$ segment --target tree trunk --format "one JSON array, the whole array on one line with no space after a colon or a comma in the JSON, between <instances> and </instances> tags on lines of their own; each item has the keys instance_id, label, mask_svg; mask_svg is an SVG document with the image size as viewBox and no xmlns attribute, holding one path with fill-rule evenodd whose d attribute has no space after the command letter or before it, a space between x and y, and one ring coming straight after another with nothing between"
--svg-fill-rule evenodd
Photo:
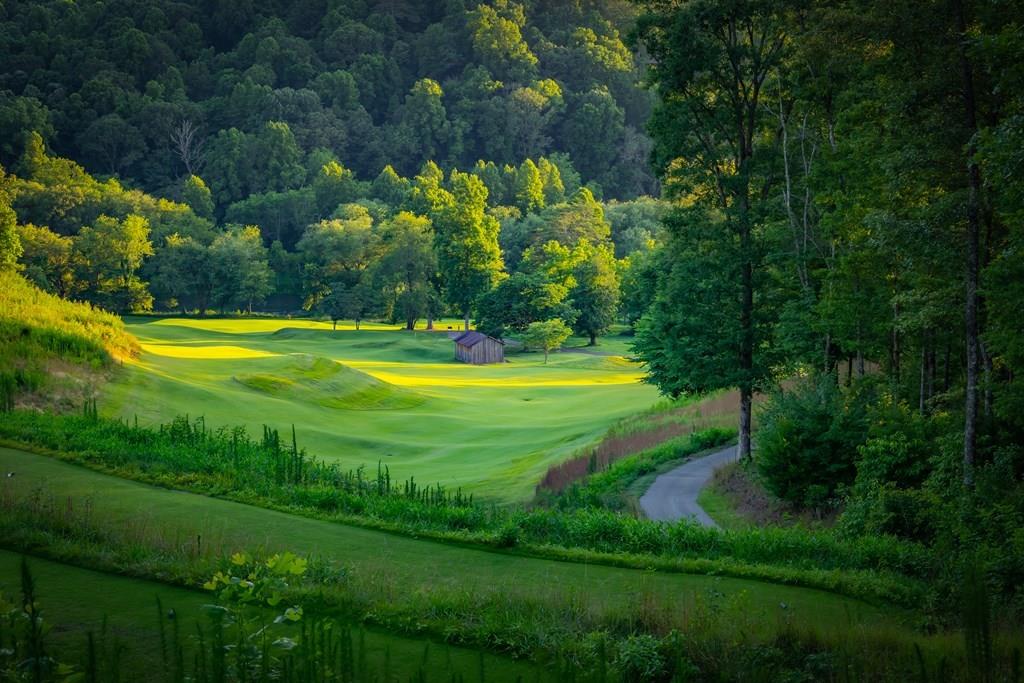
<instances>
[{"instance_id":1,"label":"tree trunk","mask_svg":"<svg viewBox=\"0 0 1024 683\"><path fill-rule=\"evenodd\" d=\"M545 365L548 363L548 359L549 351L545 346L544 351L544 363Z\"/></svg>"},{"instance_id":2,"label":"tree trunk","mask_svg":"<svg viewBox=\"0 0 1024 683\"><path fill-rule=\"evenodd\" d=\"M468 309L464 312L464 330L469 332L470 318L470 313Z\"/></svg>"},{"instance_id":3,"label":"tree trunk","mask_svg":"<svg viewBox=\"0 0 1024 683\"><path fill-rule=\"evenodd\" d=\"M354 321L355 325L355 330L358 331L360 330L360 321L357 317Z\"/></svg>"},{"instance_id":4,"label":"tree trunk","mask_svg":"<svg viewBox=\"0 0 1024 683\"><path fill-rule=\"evenodd\" d=\"M432 313L428 313L426 323L426 330L431 332L434 328L434 322Z\"/></svg>"},{"instance_id":5,"label":"tree trunk","mask_svg":"<svg viewBox=\"0 0 1024 683\"><path fill-rule=\"evenodd\" d=\"M332 319L332 330L335 331L336 331L337 327L337 321L336 319Z\"/></svg>"},{"instance_id":6,"label":"tree trunk","mask_svg":"<svg viewBox=\"0 0 1024 683\"><path fill-rule=\"evenodd\" d=\"M919 413L924 416L925 413L926 393L926 368L927 350L923 343L922 348L920 364L919 393Z\"/></svg>"},{"instance_id":7,"label":"tree trunk","mask_svg":"<svg viewBox=\"0 0 1024 683\"><path fill-rule=\"evenodd\" d=\"M596 334L594 333L590 333L589 338L590 338L589 345L590 346L596 346Z\"/></svg>"},{"instance_id":8,"label":"tree trunk","mask_svg":"<svg viewBox=\"0 0 1024 683\"><path fill-rule=\"evenodd\" d=\"M973 487L977 437L979 358L979 330L978 311L979 307L980 211L981 173L975 159L976 146L974 140L977 129L975 94L972 67L967 52L967 24L962 0L953 0L959 37L959 50L965 122L970 140L966 149L969 186L966 210L967 215L965 293L966 375L963 462L963 482L967 488Z\"/></svg>"},{"instance_id":9,"label":"tree trunk","mask_svg":"<svg viewBox=\"0 0 1024 683\"><path fill-rule=\"evenodd\" d=\"M742 302L740 318L741 333L740 368L742 377L740 389L741 395L739 434L739 457L748 459L751 455L751 408L753 373L753 353L754 341L753 318L753 283L752 240L747 203L748 199L745 193L741 198L741 247L742 269L741 281L742 289Z\"/></svg>"},{"instance_id":10,"label":"tree trunk","mask_svg":"<svg viewBox=\"0 0 1024 683\"><path fill-rule=\"evenodd\" d=\"M752 408L752 392L749 386L740 388L739 434L739 454L741 458L751 458L751 430Z\"/></svg>"},{"instance_id":11,"label":"tree trunk","mask_svg":"<svg viewBox=\"0 0 1024 683\"><path fill-rule=\"evenodd\" d=\"M900 315L900 311L898 303L893 305L893 324L891 337L890 358L890 368L894 381L898 385L901 379L901 354L902 356L901 341L898 325Z\"/></svg>"},{"instance_id":12,"label":"tree trunk","mask_svg":"<svg viewBox=\"0 0 1024 683\"><path fill-rule=\"evenodd\" d=\"M414 318L407 318L406 323L406 331L412 331L415 329L415 325L416 319Z\"/></svg>"}]
</instances>

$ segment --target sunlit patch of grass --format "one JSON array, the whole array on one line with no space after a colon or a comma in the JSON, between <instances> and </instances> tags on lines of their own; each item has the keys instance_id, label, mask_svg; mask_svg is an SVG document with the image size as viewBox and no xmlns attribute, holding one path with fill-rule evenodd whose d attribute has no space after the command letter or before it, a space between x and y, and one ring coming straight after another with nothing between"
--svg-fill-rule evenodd
<instances>
[{"instance_id":1,"label":"sunlit patch of grass","mask_svg":"<svg viewBox=\"0 0 1024 683\"><path fill-rule=\"evenodd\" d=\"M160 356L175 358L183 358L200 360L241 359L270 357L278 354L270 353L238 346L191 346L144 343L141 345L144 352Z\"/></svg>"},{"instance_id":2,"label":"sunlit patch of grass","mask_svg":"<svg viewBox=\"0 0 1024 683\"><path fill-rule=\"evenodd\" d=\"M375 364L367 364L362 367L366 372L383 381L400 386L415 387L576 387L590 386L636 384L642 380L642 374L636 372L630 373L608 373L593 377L576 375L571 373L558 373L553 376L534 375L528 376L515 375L511 373L505 377L476 377L469 374L438 374L422 375L403 374L375 369Z\"/></svg>"}]
</instances>

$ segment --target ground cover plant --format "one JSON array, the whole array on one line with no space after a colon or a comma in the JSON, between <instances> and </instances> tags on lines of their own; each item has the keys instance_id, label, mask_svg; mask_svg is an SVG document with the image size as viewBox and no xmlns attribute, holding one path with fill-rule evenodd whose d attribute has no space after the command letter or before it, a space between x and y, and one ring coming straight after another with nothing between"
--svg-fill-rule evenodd
<instances>
[{"instance_id":1,"label":"ground cover plant","mask_svg":"<svg viewBox=\"0 0 1024 683\"><path fill-rule=\"evenodd\" d=\"M585 680L631 680L629 669L644 662L659 662L665 675L742 677L756 670L847 673L858 680L925 680L933 670L940 680L963 680L964 653L955 637L918 635L883 619L868 626L872 617L847 610L846 621L825 619L763 620L754 595L746 591L730 592L728 581L714 580L714 588L664 603L646 586L638 602L602 605L558 592L500 592L466 585L453 591L436 582L418 591L403 590L408 582L383 570L367 571L360 560L340 566L333 562L339 555L324 547L300 567L311 582L273 583L281 599L276 610L312 608L315 613L348 615L401 630L426 633L534 657L553 657L560 675ZM200 581L220 592L220 586L233 586L230 576L249 571L253 559L243 554L223 555L237 540L228 534L205 544L167 534L167 528L135 517L110 518L98 505L83 507L71 504L75 499L38 492L23 498L4 493L2 526L9 544L28 545L57 558L129 574L152 576L187 585ZM1013 646L998 637L991 645L991 671L1011 671ZM657 656L632 660L631 649L651 645ZM820 597L806 604L812 612L825 606ZM801 608L794 602L794 619ZM777 598L793 599L795 592ZM885 650L885 658L871 655Z\"/></svg>"},{"instance_id":2,"label":"ground cover plant","mask_svg":"<svg viewBox=\"0 0 1024 683\"><path fill-rule=\"evenodd\" d=\"M374 469L379 460L417 481L440 481L501 503L527 500L544 469L600 438L613 422L654 402L657 392L640 383L640 367L617 356L556 352L545 367L540 353L516 353L503 365L475 367L454 362L452 344L444 333L402 332L391 326L367 324L357 333L349 322L332 331L330 323L289 319L214 320L130 318L126 328L140 340L143 354L105 387L99 410L152 426L181 415L203 416L210 427L242 425L257 434L264 424L295 425L305 445L326 460ZM594 411L595 401L606 407Z\"/></svg>"}]
</instances>

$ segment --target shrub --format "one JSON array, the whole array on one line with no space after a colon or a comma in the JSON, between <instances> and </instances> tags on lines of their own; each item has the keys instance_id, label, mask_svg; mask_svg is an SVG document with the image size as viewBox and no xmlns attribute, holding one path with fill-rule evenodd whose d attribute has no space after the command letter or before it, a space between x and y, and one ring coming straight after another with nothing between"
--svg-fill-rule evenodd
<instances>
[{"instance_id":1,"label":"shrub","mask_svg":"<svg viewBox=\"0 0 1024 683\"><path fill-rule=\"evenodd\" d=\"M862 383L844 395L831 375L809 379L790 390L774 393L762 408L758 438L757 469L766 487L779 498L799 506L819 509L833 502L839 486L854 482L857 447L865 441L867 425L866 407L871 393L869 385Z\"/></svg>"}]
</instances>

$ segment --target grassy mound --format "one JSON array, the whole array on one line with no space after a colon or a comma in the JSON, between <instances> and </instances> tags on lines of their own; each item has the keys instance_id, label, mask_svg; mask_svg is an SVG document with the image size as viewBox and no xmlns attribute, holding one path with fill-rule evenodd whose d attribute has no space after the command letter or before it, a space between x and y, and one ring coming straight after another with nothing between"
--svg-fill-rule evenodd
<instances>
[{"instance_id":1,"label":"grassy mound","mask_svg":"<svg viewBox=\"0 0 1024 683\"><path fill-rule=\"evenodd\" d=\"M278 361L282 364L271 373L238 374L233 379L249 389L291 402L314 403L329 408L349 410L396 410L410 408L421 404L426 398L414 392L403 389L375 378L370 375L326 358L303 354L283 357Z\"/></svg>"},{"instance_id":2,"label":"grassy mound","mask_svg":"<svg viewBox=\"0 0 1024 683\"><path fill-rule=\"evenodd\" d=\"M17 274L10 272L0 272L0 409L12 408L16 397L38 391L54 379L66 379L77 371L98 371L115 361L138 354L138 343L125 329L120 318L86 304L70 302L42 291Z\"/></svg>"}]
</instances>

